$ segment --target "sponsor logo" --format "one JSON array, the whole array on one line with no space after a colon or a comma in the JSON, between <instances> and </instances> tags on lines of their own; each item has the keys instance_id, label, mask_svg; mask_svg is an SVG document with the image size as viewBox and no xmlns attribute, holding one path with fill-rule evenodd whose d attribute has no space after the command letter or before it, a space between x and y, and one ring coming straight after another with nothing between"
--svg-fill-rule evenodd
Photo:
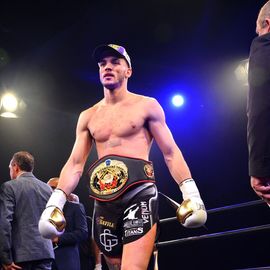
<instances>
[{"instance_id":1,"label":"sponsor logo","mask_svg":"<svg viewBox=\"0 0 270 270\"><path fill-rule=\"evenodd\" d=\"M142 226L140 225L136 225L134 224L139 224L142 220L144 224L149 222L150 220L150 214L149 208L147 202L143 201L141 201L139 205L137 204L135 204L131 206L127 209L125 210L124 215L125 215L123 221L128 220L124 223L127 227L131 227ZM140 221L135 222L135 220L137 220L139 219Z\"/></svg>"},{"instance_id":2,"label":"sponsor logo","mask_svg":"<svg viewBox=\"0 0 270 270\"><path fill-rule=\"evenodd\" d=\"M125 210L124 215L125 213L125 216L123 220L127 220L125 219L132 220L137 219L139 218L135 217L136 214L139 209L139 205L138 207L137 204L135 204L129 207L129 208Z\"/></svg>"},{"instance_id":3,"label":"sponsor logo","mask_svg":"<svg viewBox=\"0 0 270 270\"><path fill-rule=\"evenodd\" d=\"M143 221L142 219L139 219L135 220L129 220L124 223L123 227L126 229L132 228L136 227L134 228L142 227L144 222Z\"/></svg>"},{"instance_id":4,"label":"sponsor logo","mask_svg":"<svg viewBox=\"0 0 270 270\"><path fill-rule=\"evenodd\" d=\"M101 216L97 218L97 224L105 226L111 228L115 228L115 224L113 222L105 220L103 216Z\"/></svg>"},{"instance_id":5,"label":"sponsor logo","mask_svg":"<svg viewBox=\"0 0 270 270\"><path fill-rule=\"evenodd\" d=\"M141 208L141 216L143 220L143 223L148 223L149 221L150 216L150 212L148 208L148 204L144 201L143 200L140 204Z\"/></svg>"},{"instance_id":6,"label":"sponsor logo","mask_svg":"<svg viewBox=\"0 0 270 270\"><path fill-rule=\"evenodd\" d=\"M109 229L105 229L100 235L99 237L100 243L104 246L105 250L109 252L112 251L113 247L117 245L118 243L118 241L117 236L113 235Z\"/></svg>"},{"instance_id":7,"label":"sponsor logo","mask_svg":"<svg viewBox=\"0 0 270 270\"><path fill-rule=\"evenodd\" d=\"M139 235L143 234L143 228L141 227L137 227L139 228L134 228L125 230L125 237L136 236L134 235Z\"/></svg>"}]
</instances>

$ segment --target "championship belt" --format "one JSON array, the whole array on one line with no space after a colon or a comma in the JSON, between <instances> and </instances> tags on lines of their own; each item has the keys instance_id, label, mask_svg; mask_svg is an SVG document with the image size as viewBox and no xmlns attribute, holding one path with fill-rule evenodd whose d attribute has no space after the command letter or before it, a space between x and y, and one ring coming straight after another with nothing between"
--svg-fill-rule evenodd
<instances>
[{"instance_id":1,"label":"championship belt","mask_svg":"<svg viewBox=\"0 0 270 270\"><path fill-rule=\"evenodd\" d=\"M153 166L152 162L141 159L132 158L113 155L108 155L100 159L93 164L88 171L90 179L90 196L98 200L103 201L110 201L115 199L121 195L125 191L130 187L136 184L147 182L155 182Z\"/></svg>"}]
</instances>

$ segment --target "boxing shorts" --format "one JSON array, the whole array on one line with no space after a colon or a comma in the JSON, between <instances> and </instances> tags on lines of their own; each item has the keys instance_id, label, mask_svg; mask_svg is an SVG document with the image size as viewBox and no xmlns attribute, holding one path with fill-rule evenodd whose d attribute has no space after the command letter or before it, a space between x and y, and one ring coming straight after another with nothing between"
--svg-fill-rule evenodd
<instances>
[{"instance_id":1,"label":"boxing shorts","mask_svg":"<svg viewBox=\"0 0 270 270\"><path fill-rule=\"evenodd\" d=\"M117 200L107 201L103 201L95 200L92 225L92 234L99 248L106 256L113 257L121 257L123 245L137 240L146 234L152 227L156 223L158 223L158 194L156 185L153 183L144 183L140 185L135 185L130 188L121 196Z\"/></svg>"},{"instance_id":2,"label":"boxing shorts","mask_svg":"<svg viewBox=\"0 0 270 270\"><path fill-rule=\"evenodd\" d=\"M115 155L108 155L98 160L92 165L88 171L89 177L90 177L89 188L90 197L92 197L97 200L104 201L110 201L115 199L122 195L126 190L135 185L147 182L151 182L154 183L155 181L153 166L152 162L141 159L126 157Z\"/></svg>"}]
</instances>

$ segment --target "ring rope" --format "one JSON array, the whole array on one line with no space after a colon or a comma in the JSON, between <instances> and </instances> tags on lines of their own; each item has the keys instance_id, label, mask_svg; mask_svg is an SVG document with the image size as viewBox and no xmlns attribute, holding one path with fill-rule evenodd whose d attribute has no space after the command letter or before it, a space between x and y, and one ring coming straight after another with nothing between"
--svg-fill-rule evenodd
<instances>
[{"instance_id":1,"label":"ring rope","mask_svg":"<svg viewBox=\"0 0 270 270\"><path fill-rule=\"evenodd\" d=\"M217 213L218 212L222 212L239 208L241 208L256 205L262 204L266 202L260 199L258 200L256 200L243 203L232 205L216 208L207 210L207 214ZM171 218L166 218L159 220L160 224L168 222L177 220L177 217L169 217Z\"/></svg>"},{"instance_id":2,"label":"ring rope","mask_svg":"<svg viewBox=\"0 0 270 270\"><path fill-rule=\"evenodd\" d=\"M161 242L157 242L155 245L156 248L162 247L170 245L179 244L184 243L190 241L195 241L199 240L216 238L221 237L234 235L239 234L247 233L261 230L265 230L270 229L270 224L267 224L258 226L243 228L239 229L226 231L215 233L201 235L172 240Z\"/></svg>"}]
</instances>

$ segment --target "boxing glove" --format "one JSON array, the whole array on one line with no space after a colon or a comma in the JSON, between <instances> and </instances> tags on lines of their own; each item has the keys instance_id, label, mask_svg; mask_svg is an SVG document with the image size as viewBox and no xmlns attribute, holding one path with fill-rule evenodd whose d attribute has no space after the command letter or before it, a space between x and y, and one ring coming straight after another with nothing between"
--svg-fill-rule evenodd
<instances>
[{"instance_id":1,"label":"boxing glove","mask_svg":"<svg viewBox=\"0 0 270 270\"><path fill-rule=\"evenodd\" d=\"M178 219L183 226L189 228L195 228L203 226L206 222L207 218L207 212L206 212L204 204L200 196L200 194L195 182L193 179L187 179L180 183L179 186L183 196L183 201L177 210L176 213Z\"/></svg>"},{"instance_id":2,"label":"boxing glove","mask_svg":"<svg viewBox=\"0 0 270 270\"><path fill-rule=\"evenodd\" d=\"M46 207L41 216L39 221L38 228L39 226L39 231L44 238L52 239L59 236L63 234L65 230L66 222L62 210L66 201L66 195L63 191L59 189L55 189L51 196L46 205Z\"/></svg>"}]
</instances>

